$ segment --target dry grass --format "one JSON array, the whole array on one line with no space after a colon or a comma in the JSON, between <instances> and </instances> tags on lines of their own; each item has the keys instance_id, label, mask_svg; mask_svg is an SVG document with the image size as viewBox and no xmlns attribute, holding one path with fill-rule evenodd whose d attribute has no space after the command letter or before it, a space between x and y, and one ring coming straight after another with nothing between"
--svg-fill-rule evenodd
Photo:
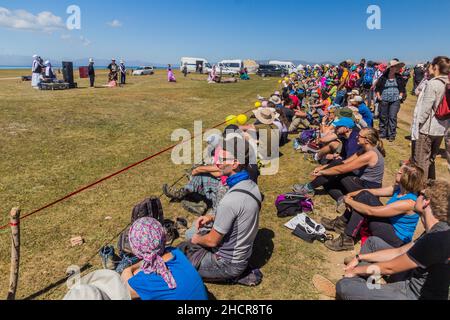
<instances>
[{"instance_id":1,"label":"dry grass","mask_svg":"<svg viewBox=\"0 0 450 320\"><path fill-rule=\"evenodd\" d=\"M10 207L20 206L25 213L95 180L143 158L171 144L170 135L175 128L192 129L194 120L203 120L205 129L222 122L225 116L251 108L257 94L267 95L277 87L276 79L262 80L256 77L251 81L225 85L209 85L199 76L190 76L185 80L178 74L178 84L167 84L164 72L157 72L155 76L129 78L130 84L124 88L108 89L102 88L88 89L86 80L77 80L81 88L77 90L48 92L31 90L30 84L14 80L2 80L0 96L0 144L3 148L0 163L0 195L1 211L0 224L7 223ZM133 205L149 195L159 195L163 183L175 181L182 175L184 167L172 165L169 152L25 221L22 225L22 255L18 297L23 298L42 289L63 277L68 266L84 264L95 251L128 223ZM304 160L287 145L282 150L281 169L278 176L261 178L261 188L266 197L263 209L255 259L261 265L265 277L261 286L253 288L208 285L209 290L217 299L315 299L319 297L310 280L315 273L325 273L336 279L338 273L334 262L338 256L329 253L319 244L307 244L294 237L282 226L286 221L277 218L273 204L277 195L289 191L292 184L308 180L314 165ZM9 234L4 232L0 234L0 296L6 296L9 265ZM409 156L408 142L400 140L387 148L389 154L386 178L390 178L398 165L398 160ZM332 204L328 197L317 197L316 217L332 215ZM178 204L170 204L164 199L163 204L167 217L183 216L193 220ZM67 290L64 285L43 294L39 299L60 299ZM83 246L71 248L68 240L75 235L80 235L87 241ZM25 71L0 71L0 78L19 76ZM402 120L409 122L412 112L410 103L402 112ZM103 72L97 79L98 84L105 83L106 78ZM93 259L95 268L100 266L100 258ZM441 162L438 170L446 172L445 168ZM402 127L400 136L407 134ZM113 220L105 220L105 216L111 216Z\"/></svg>"}]
</instances>

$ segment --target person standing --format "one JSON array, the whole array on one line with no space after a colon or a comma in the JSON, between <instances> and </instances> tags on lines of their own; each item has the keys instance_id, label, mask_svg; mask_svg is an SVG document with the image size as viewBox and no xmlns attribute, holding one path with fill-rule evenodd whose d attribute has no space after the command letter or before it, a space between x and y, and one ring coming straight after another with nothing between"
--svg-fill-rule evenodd
<instances>
[{"instance_id":1,"label":"person standing","mask_svg":"<svg viewBox=\"0 0 450 320\"><path fill-rule=\"evenodd\" d=\"M381 101L380 106L380 132L382 140L387 138L391 142L395 141L397 132L397 118L401 103L406 96L406 84L400 72L405 65L397 60L391 60L386 71L377 82L376 87L376 94L379 101Z\"/></svg>"},{"instance_id":2,"label":"person standing","mask_svg":"<svg viewBox=\"0 0 450 320\"><path fill-rule=\"evenodd\" d=\"M185 62L182 69L182 72L185 78L187 77L188 72L187 67L187 63Z\"/></svg>"},{"instance_id":3,"label":"person standing","mask_svg":"<svg viewBox=\"0 0 450 320\"><path fill-rule=\"evenodd\" d=\"M449 83L448 75L450 72L450 58L443 56L438 56L432 61L430 71L432 79L427 84L426 88L424 89L423 96L416 106L418 116L417 121L419 132L419 137L416 143L415 152L413 157L413 161L424 170L427 179L436 179L435 164L435 159L440 149L441 144L448 129L450 120L440 120L436 118L436 113L439 106L443 99L446 92L446 88Z\"/></svg>"},{"instance_id":4,"label":"person standing","mask_svg":"<svg viewBox=\"0 0 450 320\"><path fill-rule=\"evenodd\" d=\"M91 57L89 60L88 71L88 73L90 81L90 87L93 88L95 84L95 76L94 61Z\"/></svg>"},{"instance_id":5,"label":"person standing","mask_svg":"<svg viewBox=\"0 0 450 320\"><path fill-rule=\"evenodd\" d=\"M118 80L118 76L119 68L116 63L116 60L114 59L112 59L112 62L108 65L107 69L109 69L109 82L113 81L117 82Z\"/></svg>"},{"instance_id":6,"label":"person standing","mask_svg":"<svg viewBox=\"0 0 450 320\"><path fill-rule=\"evenodd\" d=\"M120 71L120 84L123 85L126 83L126 68L124 60L121 60L120 63L119 67Z\"/></svg>"},{"instance_id":7,"label":"person standing","mask_svg":"<svg viewBox=\"0 0 450 320\"><path fill-rule=\"evenodd\" d=\"M33 88L38 89L39 87L40 80L40 76L42 72L43 66L40 60L40 57L36 55L33 55L32 72L32 82L31 84Z\"/></svg>"}]
</instances>

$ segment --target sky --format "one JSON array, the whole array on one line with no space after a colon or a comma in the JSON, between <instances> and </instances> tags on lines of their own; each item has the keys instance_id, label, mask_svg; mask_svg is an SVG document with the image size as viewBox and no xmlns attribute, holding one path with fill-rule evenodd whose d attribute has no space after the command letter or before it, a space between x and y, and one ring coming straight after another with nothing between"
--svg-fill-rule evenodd
<instances>
[{"instance_id":1,"label":"sky","mask_svg":"<svg viewBox=\"0 0 450 320\"><path fill-rule=\"evenodd\" d=\"M450 9L450 0L323 0L319 1L303 0L169 0L108 0L0 0L0 55L12 55L29 56L36 54L46 57L78 59L87 57L108 58L112 57L161 63L178 63L181 56L203 57L213 62L224 59L247 58L258 60L272 59L338 62L350 58L358 61L362 57L375 60L387 60L394 57L410 63L432 59L435 55L450 55L450 24L448 20ZM67 9L71 5L78 5L81 13L81 30L70 30L66 29ZM381 10L381 30L368 30L366 23L370 15L366 12L369 5L378 5Z\"/></svg>"}]
</instances>

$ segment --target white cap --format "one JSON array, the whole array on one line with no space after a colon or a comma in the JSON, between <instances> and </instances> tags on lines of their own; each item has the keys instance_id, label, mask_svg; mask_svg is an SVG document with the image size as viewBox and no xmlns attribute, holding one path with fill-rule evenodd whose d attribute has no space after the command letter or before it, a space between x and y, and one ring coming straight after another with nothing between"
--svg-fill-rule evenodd
<instances>
[{"instance_id":1,"label":"white cap","mask_svg":"<svg viewBox=\"0 0 450 320\"><path fill-rule=\"evenodd\" d=\"M95 59L91 58L89 60L90 63L94 62L94 60Z\"/></svg>"},{"instance_id":2,"label":"white cap","mask_svg":"<svg viewBox=\"0 0 450 320\"><path fill-rule=\"evenodd\" d=\"M50 61L48 60L44 62L44 65L49 65L50 63Z\"/></svg>"},{"instance_id":3,"label":"white cap","mask_svg":"<svg viewBox=\"0 0 450 320\"><path fill-rule=\"evenodd\" d=\"M35 54L32 56L34 59L38 57L39 56Z\"/></svg>"}]
</instances>

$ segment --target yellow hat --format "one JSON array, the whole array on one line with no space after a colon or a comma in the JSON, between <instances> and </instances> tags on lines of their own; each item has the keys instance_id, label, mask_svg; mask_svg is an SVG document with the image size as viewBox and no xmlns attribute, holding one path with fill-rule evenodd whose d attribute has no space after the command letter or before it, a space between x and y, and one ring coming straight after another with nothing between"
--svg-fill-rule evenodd
<instances>
[{"instance_id":1,"label":"yellow hat","mask_svg":"<svg viewBox=\"0 0 450 320\"><path fill-rule=\"evenodd\" d=\"M240 125L245 125L247 123L248 119L248 117L244 114L242 114L238 116L237 119L237 123Z\"/></svg>"},{"instance_id":2,"label":"yellow hat","mask_svg":"<svg viewBox=\"0 0 450 320\"><path fill-rule=\"evenodd\" d=\"M256 108L260 108L262 105L260 101L256 101L258 102L255 102L255 106Z\"/></svg>"}]
</instances>

